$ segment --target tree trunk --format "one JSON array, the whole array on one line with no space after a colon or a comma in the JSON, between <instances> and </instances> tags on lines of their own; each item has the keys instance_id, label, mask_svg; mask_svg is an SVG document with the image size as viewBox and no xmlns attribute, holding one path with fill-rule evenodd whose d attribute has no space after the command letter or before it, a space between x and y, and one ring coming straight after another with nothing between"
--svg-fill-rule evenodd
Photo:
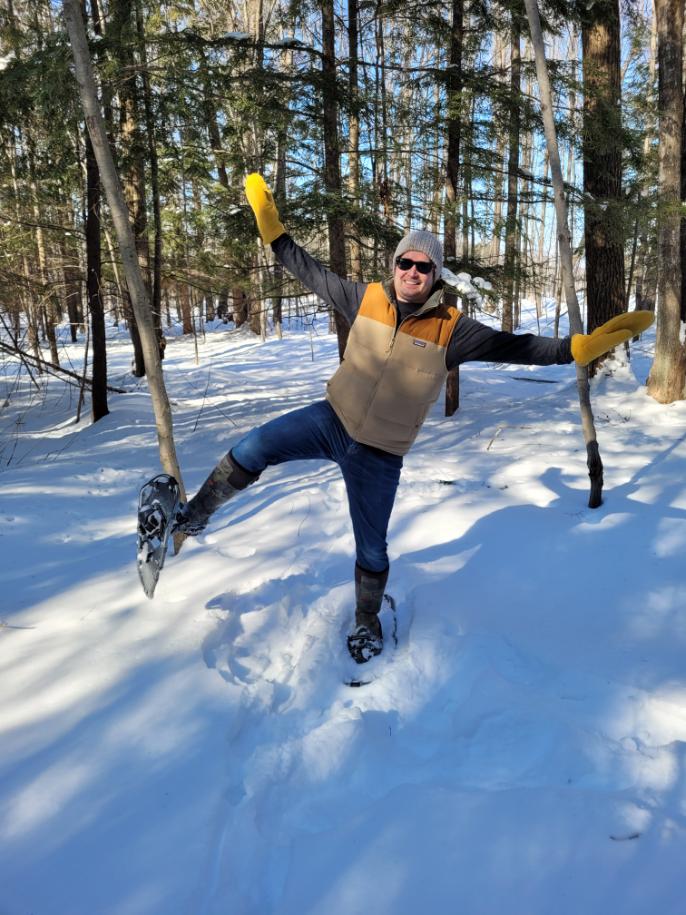
<instances>
[{"instance_id":1,"label":"tree trunk","mask_svg":"<svg viewBox=\"0 0 686 915\"><path fill-rule=\"evenodd\" d=\"M143 87L143 100L150 175L150 189L152 202L154 229L154 252L152 266L152 278L151 301L153 316L159 339L160 357L164 359L165 343L162 322L161 294L162 234L162 226L159 181L159 172L155 120L152 103L152 94L148 72L147 53L143 20L139 2L135 2L136 27Z\"/></svg>"},{"instance_id":2,"label":"tree trunk","mask_svg":"<svg viewBox=\"0 0 686 915\"><path fill-rule=\"evenodd\" d=\"M216 107L213 100L207 61L202 49L200 49L201 69L203 76L203 108L208 134L214 155L219 183L224 191L228 192L230 185L225 159L226 159L219 127ZM229 289L223 284L218 294L217 316L226 321L228 314ZM227 261L232 262L233 258L230 247L224 254Z\"/></svg>"},{"instance_id":3,"label":"tree trunk","mask_svg":"<svg viewBox=\"0 0 686 915\"><path fill-rule=\"evenodd\" d=\"M339 212L341 201L341 187L340 158L338 132L338 96L336 78L335 43L335 25L333 0L323 0L322 5L322 92L325 164L324 182L328 198L327 217L329 241L330 269L341 277L347 276L344 222ZM336 311L334 316L338 342L339 357L342 361L349 332L349 325L343 316Z\"/></svg>"},{"instance_id":4,"label":"tree trunk","mask_svg":"<svg viewBox=\"0 0 686 915\"><path fill-rule=\"evenodd\" d=\"M23 289L22 299L27 321L27 334L30 346L34 356L38 373L42 374L42 357L37 322L37 317L33 291L31 287L31 269L25 248L21 255L22 266L21 285ZM14 212L17 224L21 223L23 217L20 203L21 197L17 175L15 154L11 153L9 157L12 183L14 206Z\"/></svg>"},{"instance_id":5,"label":"tree trunk","mask_svg":"<svg viewBox=\"0 0 686 915\"><path fill-rule=\"evenodd\" d=\"M33 138L28 134L28 155L31 201L35 228L36 247L41 288L41 298L40 313L44 326L44 331L49 347L53 364L59 365L59 356L56 333L57 313L53 296L51 292L48 273L47 254L42 224L38 195Z\"/></svg>"},{"instance_id":6,"label":"tree trunk","mask_svg":"<svg viewBox=\"0 0 686 915\"><path fill-rule=\"evenodd\" d=\"M147 237L147 223L144 156L138 120L138 104L135 74L136 70L133 53L134 37L133 0L114 0L112 6L111 29L113 33L112 46L121 73L119 94L121 146L123 150L121 166L124 197L131 216L138 260L150 301L151 288L149 247ZM134 375L141 378L145 373L145 362L136 312L129 301L132 293L127 288L124 292L134 350ZM153 321L158 332L158 321L153 314Z\"/></svg>"},{"instance_id":7,"label":"tree trunk","mask_svg":"<svg viewBox=\"0 0 686 915\"><path fill-rule=\"evenodd\" d=\"M72 243L68 241L65 233L60 233L58 242L64 286L64 302L68 318L71 342L76 344L77 340L79 327L83 324L82 286L78 252Z\"/></svg>"},{"instance_id":8,"label":"tree trunk","mask_svg":"<svg viewBox=\"0 0 686 915\"><path fill-rule=\"evenodd\" d=\"M545 56L545 49L536 0L525 0L535 57L546 143L548 149L553 183L560 259L571 333L579 333L583 331L581 316L574 283L574 267L566 201L553 110L552 95ZM590 399L590 387L587 369L577 365L577 382L579 393L581 419L587 451L587 463L591 485L588 507L597 509L602 503L603 467L598 445Z\"/></svg>"},{"instance_id":9,"label":"tree trunk","mask_svg":"<svg viewBox=\"0 0 686 915\"><path fill-rule=\"evenodd\" d=\"M538 319L543 316L543 296L547 287L547 276L549 268L549 262L546 257L546 220L548 197L547 185L549 170L549 156L546 148L544 156L542 186L543 186L538 244L537 267L540 273L538 282L535 289L536 311Z\"/></svg>"},{"instance_id":10,"label":"tree trunk","mask_svg":"<svg viewBox=\"0 0 686 915\"><path fill-rule=\"evenodd\" d=\"M177 283L177 299L181 313L182 329L182 334L187 335L192 334L194 329L192 318L190 291L188 284L183 279Z\"/></svg>"},{"instance_id":11,"label":"tree trunk","mask_svg":"<svg viewBox=\"0 0 686 915\"><path fill-rule=\"evenodd\" d=\"M651 182L645 180L641 189L639 199L639 211L638 216L640 224L637 254L635 293L635 306L637 310L655 311L657 295L657 241L650 229L651 223L649 198L652 191ZM653 3L653 12L650 24L650 40L648 48L648 78L651 85L654 83L657 70L657 24ZM643 143L643 160L648 162L654 137L652 130L646 133ZM645 214L649 214L646 221ZM656 126L656 132L660 128Z\"/></svg>"},{"instance_id":12,"label":"tree trunk","mask_svg":"<svg viewBox=\"0 0 686 915\"><path fill-rule=\"evenodd\" d=\"M181 491L181 498L185 500L185 491L175 451L171 409L165 387L159 351L146 287L137 257L135 241L126 204L114 163L97 97L97 92L79 0L64 0L63 8L75 63L76 78L87 124L118 238L121 255L141 337L148 381L156 424L161 463L164 470L177 478Z\"/></svg>"},{"instance_id":13,"label":"tree trunk","mask_svg":"<svg viewBox=\"0 0 686 915\"><path fill-rule=\"evenodd\" d=\"M348 155L349 159L349 173L348 186L351 199L357 204L360 199L360 153L359 149L360 127L360 106L358 76L358 0L348 0L349 83L350 102ZM361 282L363 273L360 241L356 224L352 224L350 234L350 247L351 279Z\"/></svg>"},{"instance_id":14,"label":"tree trunk","mask_svg":"<svg viewBox=\"0 0 686 915\"><path fill-rule=\"evenodd\" d=\"M686 217L682 216L680 227L681 282L681 305L680 316L681 322L686 322ZM681 197L682 207L686 202L686 92L682 91L683 99L681 142Z\"/></svg>"},{"instance_id":15,"label":"tree trunk","mask_svg":"<svg viewBox=\"0 0 686 915\"><path fill-rule=\"evenodd\" d=\"M507 178L507 204L504 272L504 282L505 286L503 298L502 331L512 332L514 328L515 273L519 268L517 256L518 240L517 214L520 129L521 59L520 43L521 31L517 12L513 10L511 29L511 63L508 167Z\"/></svg>"},{"instance_id":16,"label":"tree trunk","mask_svg":"<svg viewBox=\"0 0 686 915\"><path fill-rule=\"evenodd\" d=\"M659 279L656 351L648 383L648 391L660 403L670 403L686 397L686 346L680 339L681 293L680 224L681 177L680 172L683 117L683 31L684 13L683 0L655 0L658 34L659 138L658 275Z\"/></svg>"},{"instance_id":17,"label":"tree trunk","mask_svg":"<svg viewBox=\"0 0 686 915\"><path fill-rule=\"evenodd\" d=\"M252 296L249 305L249 325L252 333L260 337L262 333L262 314L264 306L261 287L261 283L257 279L255 286L257 294ZM259 254L257 257L256 269L253 274L258 278L260 273L259 262Z\"/></svg>"},{"instance_id":18,"label":"tree trunk","mask_svg":"<svg viewBox=\"0 0 686 915\"><path fill-rule=\"evenodd\" d=\"M277 262L273 266L273 273L272 316L275 333L278 339L282 339L283 333L282 297L285 273L283 266ZM285 200L286 194L286 157L287 137L281 132L278 139L277 156L277 164L275 180L275 191L277 201L281 202ZM265 255L275 261L269 250L265 251Z\"/></svg>"},{"instance_id":19,"label":"tree trunk","mask_svg":"<svg viewBox=\"0 0 686 915\"><path fill-rule=\"evenodd\" d=\"M106 338L102 284L100 217L101 194L99 170L89 133L86 132L85 143L86 149L87 201L85 232L86 236L86 286L91 325L93 356L92 418L94 422L98 420L109 413L107 397L107 367Z\"/></svg>"},{"instance_id":20,"label":"tree trunk","mask_svg":"<svg viewBox=\"0 0 686 915\"><path fill-rule=\"evenodd\" d=\"M627 311L625 283L622 181L622 150L620 48L620 21L618 0L601 0L590 5L582 18L582 48L584 95L583 117L584 205L584 223L587 299L587 328L589 333L610 318Z\"/></svg>"},{"instance_id":21,"label":"tree trunk","mask_svg":"<svg viewBox=\"0 0 686 915\"><path fill-rule=\"evenodd\" d=\"M456 239L462 110L462 91L463 87L462 60L464 33L464 0L452 0L447 94L448 110L446 128L447 140L445 185L446 201L444 223L444 259L447 267L453 270L457 267ZM459 384L458 369L453 369L448 375L446 383L445 406L444 411L446 416L453 416L459 407ZM456 297L450 294L450 304L456 305Z\"/></svg>"},{"instance_id":22,"label":"tree trunk","mask_svg":"<svg viewBox=\"0 0 686 915\"><path fill-rule=\"evenodd\" d=\"M503 204L503 180L505 156L505 144L502 131L498 130L495 142L495 149L494 166L492 179L493 185L494 210L493 215L493 234L491 242L490 263L494 266L499 266L501 255L502 216ZM506 52L500 30L496 30L494 34L494 58L499 84L503 78L505 70L505 58Z\"/></svg>"},{"instance_id":23,"label":"tree trunk","mask_svg":"<svg viewBox=\"0 0 686 915\"><path fill-rule=\"evenodd\" d=\"M234 287L232 291L233 309L233 316L234 322L237 328L242 326L246 323L248 315L248 299L244 290L240 287Z\"/></svg>"}]
</instances>

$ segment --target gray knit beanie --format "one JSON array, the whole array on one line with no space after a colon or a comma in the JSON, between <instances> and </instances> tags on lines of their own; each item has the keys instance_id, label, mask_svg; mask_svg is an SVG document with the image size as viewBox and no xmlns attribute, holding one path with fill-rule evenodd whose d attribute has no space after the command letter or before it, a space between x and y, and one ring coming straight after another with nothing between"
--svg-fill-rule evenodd
<instances>
[{"instance_id":1,"label":"gray knit beanie","mask_svg":"<svg viewBox=\"0 0 686 915\"><path fill-rule=\"evenodd\" d=\"M397 258L408 251L418 251L426 254L434 264L436 268L436 279L440 278L443 265L443 253L442 246L438 238L432 233L426 230L414 230L403 237L396 248L393 260L394 265Z\"/></svg>"}]
</instances>

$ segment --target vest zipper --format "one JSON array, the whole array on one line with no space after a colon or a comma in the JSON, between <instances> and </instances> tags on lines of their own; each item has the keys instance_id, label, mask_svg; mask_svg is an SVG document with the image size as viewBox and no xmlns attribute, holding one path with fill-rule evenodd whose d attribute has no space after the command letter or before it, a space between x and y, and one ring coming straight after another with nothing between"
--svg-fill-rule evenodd
<instances>
[{"instance_id":1,"label":"vest zipper","mask_svg":"<svg viewBox=\"0 0 686 915\"><path fill-rule=\"evenodd\" d=\"M440 303L440 301L432 306L423 313L420 311L407 316L401 319L399 323L396 322L396 325L393 331L391 339L386 351L389 356L392 352L396 337L403 323L413 317L422 317L431 311L436 309ZM397 306L394 304L393 306L396 310L397 314Z\"/></svg>"}]
</instances>

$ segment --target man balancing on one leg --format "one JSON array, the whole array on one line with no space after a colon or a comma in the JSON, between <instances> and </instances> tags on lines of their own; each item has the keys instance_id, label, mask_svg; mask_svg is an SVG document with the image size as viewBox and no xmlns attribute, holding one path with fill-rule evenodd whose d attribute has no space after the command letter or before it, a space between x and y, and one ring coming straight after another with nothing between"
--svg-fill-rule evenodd
<instances>
[{"instance_id":1,"label":"man balancing on one leg","mask_svg":"<svg viewBox=\"0 0 686 915\"><path fill-rule=\"evenodd\" d=\"M266 467L293 460L316 459L337 462L345 481L356 546L355 583L355 620L347 643L352 656L359 664L380 653L384 644L379 615L389 570L386 535L405 453L410 449L432 404L438 397L448 372L462 363L472 361L542 365L577 362L583 366L646 328L653 320L648 311L619 315L588 335L578 334L564 340L500 332L466 316L445 301L448 290L441 278L443 259L440 241L428 231L413 231L401 239L393 258L393 274L382 282L351 282L327 270L286 234L270 191L261 176L253 173L246 179L246 193L264 243L271 244L276 257L304 286L344 316L352 327L342 363L327 384L326 398L255 428L230 449L182 511L177 528L191 535L199 533L220 506L256 480Z\"/></svg>"}]
</instances>

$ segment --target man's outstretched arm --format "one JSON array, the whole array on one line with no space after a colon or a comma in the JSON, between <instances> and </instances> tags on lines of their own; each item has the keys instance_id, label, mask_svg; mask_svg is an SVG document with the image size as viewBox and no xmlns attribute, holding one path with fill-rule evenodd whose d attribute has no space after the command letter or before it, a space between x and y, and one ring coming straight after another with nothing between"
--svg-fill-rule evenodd
<instances>
[{"instance_id":1,"label":"man's outstretched arm","mask_svg":"<svg viewBox=\"0 0 686 915\"><path fill-rule=\"evenodd\" d=\"M245 183L246 195L255 215L259 232L265 244L270 244L279 262L309 290L343 315L349 323L353 322L368 284L352 282L335 274L310 255L286 233L270 190L261 176L257 174L250 174Z\"/></svg>"},{"instance_id":2,"label":"man's outstretched arm","mask_svg":"<svg viewBox=\"0 0 686 915\"><path fill-rule=\"evenodd\" d=\"M458 321L448 347L447 366L451 369L466 361L484 361L517 364L542 365L575 363L584 366L608 352L618 345L639 334L652 324L654 317L651 312L635 311L616 316L589 334L578 334L562 339L542 337L531 334L513 334L492 329L478 321L462 316Z\"/></svg>"},{"instance_id":3,"label":"man's outstretched arm","mask_svg":"<svg viewBox=\"0 0 686 915\"><path fill-rule=\"evenodd\" d=\"M537 336L533 334L515 334L496 330L476 320L463 316L458 321L449 344L446 361L448 368L452 369L465 362L478 361L531 365L567 364L573 361L569 337L561 339Z\"/></svg>"},{"instance_id":4,"label":"man's outstretched arm","mask_svg":"<svg viewBox=\"0 0 686 915\"><path fill-rule=\"evenodd\" d=\"M351 325L358 312L362 298L367 287L367 283L355 283L341 277L326 268L318 261L310 255L287 234L282 234L272 244L272 249L279 262L309 290L342 314Z\"/></svg>"}]
</instances>

